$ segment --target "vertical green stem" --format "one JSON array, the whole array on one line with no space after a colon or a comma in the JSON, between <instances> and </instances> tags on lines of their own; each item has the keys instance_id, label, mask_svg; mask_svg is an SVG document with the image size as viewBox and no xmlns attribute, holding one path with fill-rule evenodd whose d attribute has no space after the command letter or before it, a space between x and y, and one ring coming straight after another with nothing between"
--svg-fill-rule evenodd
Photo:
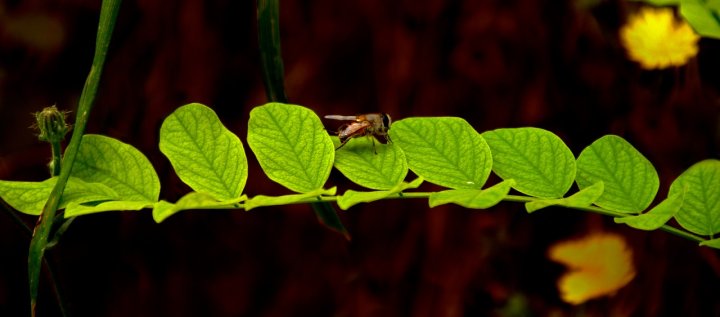
<instances>
[{"instance_id":1,"label":"vertical green stem","mask_svg":"<svg viewBox=\"0 0 720 317\"><path fill-rule=\"evenodd\" d=\"M281 52L280 37L279 10L279 0L257 0L258 37L262 66L263 78L267 99L271 102L277 102L288 103L288 98L285 90L284 81L284 66ZM343 225L332 205L326 202L314 202L311 205L319 221L327 227L343 235L346 239L350 239L349 233Z\"/></svg>"},{"instance_id":2,"label":"vertical green stem","mask_svg":"<svg viewBox=\"0 0 720 317\"><path fill-rule=\"evenodd\" d=\"M279 0L258 0L257 5L258 35L261 57L264 84L268 100L272 102L279 102L288 103L288 98L285 90L284 81L284 67L281 52L279 18Z\"/></svg>"},{"instance_id":3,"label":"vertical green stem","mask_svg":"<svg viewBox=\"0 0 720 317\"><path fill-rule=\"evenodd\" d=\"M74 130L63 160L58 180L51 193L35 228L29 249L28 264L29 284L31 300L31 315L35 317L40 273L49 235L62 194L69 178L74 161L77 155L81 140L87 124L88 117L97 93L100 77L107 53L111 36L115 23L121 0L103 0L100 15L95 51L91 68L81 95L77 112Z\"/></svg>"}]
</instances>

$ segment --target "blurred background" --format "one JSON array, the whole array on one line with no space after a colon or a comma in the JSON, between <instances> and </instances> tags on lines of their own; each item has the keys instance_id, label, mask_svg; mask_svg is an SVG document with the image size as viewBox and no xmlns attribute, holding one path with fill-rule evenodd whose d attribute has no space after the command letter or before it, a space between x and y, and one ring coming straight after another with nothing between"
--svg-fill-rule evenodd
<instances>
[{"instance_id":1,"label":"blurred background","mask_svg":"<svg viewBox=\"0 0 720 317\"><path fill-rule=\"evenodd\" d=\"M553 207L528 215L521 204L503 203L489 210L469 210L452 205L429 209L425 201L394 200L356 206L340 215L353 237L351 242L319 225L310 207L303 205L240 211L187 211L156 225L149 211L105 213L80 217L48 256L58 274L58 285L71 316L619 316L720 316L720 253L662 232L643 232L614 224L611 218ZM281 2L282 41L289 99L322 115L386 111L396 119L412 116L462 116L480 132L501 127L537 126L558 134L576 154L596 139L611 132L627 139L655 165L662 180L658 197L664 197L672 180L696 161L718 157L720 108L720 41L701 39L699 55L683 67L647 72L628 60L616 34L639 3L616 0L427 0L405 1L357 0L285 0ZM250 161L247 195L289 193L266 178L245 143L249 110L266 102L261 78L253 1L211 0L124 0L87 132L105 134L132 144L148 156L162 180L162 199L175 201L187 191L157 148L159 128L164 117L183 104L200 101L216 110L224 124L242 138ZM92 59L100 0L0 0L0 180L45 180L50 149L36 140L31 113L53 104L71 112L75 108ZM555 284L566 268L546 258L549 245L592 232L615 232L626 238L633 251L637 277L617 294L574 307L561 301ZM28 316L27 253L30 238L4 211L0 215L0 316ZM41 281L40 316L60 315L48 279ZM342 190L355 187L334 170L330 183ZM35 217L21 216L31 226ZM438 189L425 184L421 190ZM338 124L327 122L330 131Z\"/></svg>"}]
</instances>

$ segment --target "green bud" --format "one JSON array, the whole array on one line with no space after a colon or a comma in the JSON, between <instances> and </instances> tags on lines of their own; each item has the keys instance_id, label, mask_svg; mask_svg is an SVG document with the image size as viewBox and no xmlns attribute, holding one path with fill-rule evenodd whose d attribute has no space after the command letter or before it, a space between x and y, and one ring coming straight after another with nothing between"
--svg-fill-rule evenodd
<instances>
[{"instance_id":1,"label":"green bud","mask_svg":"<svg viewBox=\"0 0 720 317\"><path fill-rule=\"evenodd\" d=\"M60 111L54 106L44 108L43 110L34 114L36 119L36 128L40 130L38 137L39 140L54 143L61 142L70 129L70 126L66 124L65 119L66 113Z\"/></svg>"}]
</instances>

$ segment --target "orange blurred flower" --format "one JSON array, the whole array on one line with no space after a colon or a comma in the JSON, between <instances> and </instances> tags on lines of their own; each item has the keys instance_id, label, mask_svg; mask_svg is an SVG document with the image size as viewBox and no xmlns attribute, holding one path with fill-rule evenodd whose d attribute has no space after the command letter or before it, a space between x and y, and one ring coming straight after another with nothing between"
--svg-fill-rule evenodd
<instances>
[{"instance_id":1,"label":"orange blurred flower","mask_svg":"<svg viewBox=\"0 0 720 317\"><path fill-rule=\"evenodd\" d=\"M649 8L645 7L636 14L630 17L629 21L620 29L620 39L627 52L630 59L639 63L644 69L659 69L684 65L692 58L697 55L699 37L685 21L676 19L672 9L666 8Z\"/></svg>"},{"instance_id":2,"label":"orange blurred flower","mask_svg":"<svg viewBox=\"0 0 720 317\"><path fill-rule=\"evenodd\" d=\"M612 295L618 290L629 283L635 277L635 271L632 259L632 251L620 235L608 233L596 233L577 240L572 240L556 243L549 249L548 256L551 260L567 265L569 271L558 279L558 287L562 298L565 302L576 305L595 298Z\"/></svg>"}]
</instances>

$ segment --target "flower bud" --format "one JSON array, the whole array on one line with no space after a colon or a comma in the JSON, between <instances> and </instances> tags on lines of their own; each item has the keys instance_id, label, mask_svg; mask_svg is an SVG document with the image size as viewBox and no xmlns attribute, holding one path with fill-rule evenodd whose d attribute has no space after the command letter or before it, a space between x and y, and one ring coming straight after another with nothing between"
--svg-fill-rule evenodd
<instances>
[{"instance_id":1,"label":"flower bud","mask_svg":"<svg viewBox=\"0 0 720 317\"><path fill-rule=\"evenodd\" d=\"M66 113L60 111L54 106L44 108L43 110L34 114L36 119L36 126L40 131L38 138L39 140L53 143L62 141L67 133L70 129L70 126L66 124L65 119Z\"/></svg>"}]
</instances>

